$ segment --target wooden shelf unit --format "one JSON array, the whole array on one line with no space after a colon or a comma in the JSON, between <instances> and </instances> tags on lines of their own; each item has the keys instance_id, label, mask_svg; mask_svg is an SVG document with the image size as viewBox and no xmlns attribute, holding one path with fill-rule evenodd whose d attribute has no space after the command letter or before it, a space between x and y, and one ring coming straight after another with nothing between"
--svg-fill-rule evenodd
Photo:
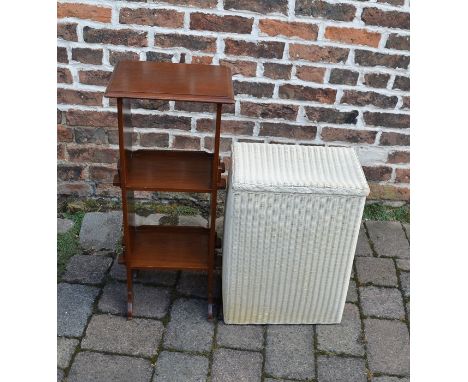
<instances>
[{"instance_id":1,"label":"wooden shelf unit","mask_svg":"<svg viewBox=\"0 0 468 382\"><path fill-rule=\"evenodd\" d=\"M138 269L189 270L206 270L208 277L207 295L208 301L208 319L213 317L213 276L216 235L215 228L217 191L225 186L220 174L224 171L224 165L219 158L219 148L222 104L234 104L234 99L231 72L227 67L208 65L162 63L133 61L121 61L116 65L104 96L117 99L119 140L119 152L118 175L113 183L121 187L122 197L124 244L124 252L122 260L127 269L127 289L128 317L132 318L133 304L133 272ZM126 139L126 129L131 127L130 99L150 99L212 103L216 104L216 114L213 152L189 151L132 149L131 139ZM198 192L210 194L210 211L209 228L170 226L133 226L129 224L129 200L135 191Z\"/></svg>"}]
</instances>

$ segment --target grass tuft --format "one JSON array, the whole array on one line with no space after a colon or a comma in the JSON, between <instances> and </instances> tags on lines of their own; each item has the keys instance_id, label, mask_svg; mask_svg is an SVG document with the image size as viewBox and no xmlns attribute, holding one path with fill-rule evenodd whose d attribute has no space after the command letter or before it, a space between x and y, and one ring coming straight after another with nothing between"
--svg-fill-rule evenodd
<instances>
[{"instance_id":1,"label":"grass tuft","mask_svg":"<svg viewBox=\"0 0 468 382\"><path fill-rule=\"evenodd\" d=\"M73 221L74 225L68 232L61 234L57 234L57 276L59 280L65 270L67 264L70 258L76 254L80 253L79 238L79 234L82 222L85 212L78 212L73 214L67 213L63 213L62 216Z\"/></svg>"},{"instance_id":2,"label":"grass tuft","mask_svg":"<svg viewBox=\"0 0 468 382\"><path fill-rule=\"evenodd\" d=\"M394 221L399 221L403 223L410 223L410 206L406 205L398 207L393 207L384 205L382 204L376 203L374 204L370 204L365 206L363 216L364 221L365 220Z\"/></svg>"}]
</instances>

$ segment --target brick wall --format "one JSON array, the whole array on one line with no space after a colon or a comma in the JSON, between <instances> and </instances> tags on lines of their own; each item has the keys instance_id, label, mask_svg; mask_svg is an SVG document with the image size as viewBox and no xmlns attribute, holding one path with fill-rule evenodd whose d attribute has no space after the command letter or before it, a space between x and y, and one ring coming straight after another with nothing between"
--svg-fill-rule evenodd
<instances>
[{"instance_id":1,"label":"brick wall","mask_svg":"<svg viewBox=\"0 0 468 382\"><path fill-rule=\"evenodd\" d=\"M410 123L409 68L409 0L238 0L90 1L58 2L57 80L58 84L58 194L117 196L119 191L111 185L118 155L117 124L115 101L102 96L114 65L121 59L178 62L183 51L187 62L230 66L233 74L236 104L223 109L222 139L221 144L222 156L228 157L232 141L352 146L356 148L371 186L371 197L377 199L409 200L409 127ZM212 106L180 102L142 102L134 102L134 146L143 148L212 149Z\"/></svg>"}]
</instances>

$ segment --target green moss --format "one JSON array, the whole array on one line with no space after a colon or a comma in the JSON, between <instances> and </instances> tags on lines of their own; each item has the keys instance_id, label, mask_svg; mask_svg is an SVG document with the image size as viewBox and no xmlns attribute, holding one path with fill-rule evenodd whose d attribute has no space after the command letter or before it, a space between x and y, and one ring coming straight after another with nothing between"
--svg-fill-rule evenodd
<instances>
[{"instance_id":1,"label":"green moss","mask_svg":"<svg viewBox=\"0 0 468 382\"><path fill-rule=\"evenodd\" d=\"M79 240L79 234L81 226L82 221L84 216L84 212L78 212L73 214L67 213L62 214L63 217L74 221L74 225L68 232L61 234L57 234L57 276L59 280L64 272L69 259L80 251Z\"/></svg>"},{"instance_id":2,"label":"green moss","mask_svg":"<svg viewBox=\"0 0 468 382\"><path fill-rule=\"evenodd\" d=\"M407 205L399 207L393 207L384 205L382 204L376 203L374 204L366 205L364 209L363 219L368 220L391 221L399 221L403 223L410 223L410 207Z\"/></svg>"}]
</instances>

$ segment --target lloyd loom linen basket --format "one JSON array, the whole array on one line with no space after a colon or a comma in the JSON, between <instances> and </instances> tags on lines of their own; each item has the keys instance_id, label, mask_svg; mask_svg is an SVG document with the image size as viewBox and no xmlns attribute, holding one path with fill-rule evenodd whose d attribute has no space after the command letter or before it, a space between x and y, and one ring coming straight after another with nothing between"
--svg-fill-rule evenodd
<instances>
[{"instance_id":1,"label":"lloyd loom linen basket","mask_svg":"<svg viewBox=\"0 0 468 382\"><path fill-rule=\"evenodd\" d=\"M234 143L232 154L232 164L226 205L224 233L222 286L224 321L229 324L290 324L339 323L342 317L365 200L369 190L365 177L353 148L329 147L314 147L255 143Z\"/></svg>"}]
</instances>

